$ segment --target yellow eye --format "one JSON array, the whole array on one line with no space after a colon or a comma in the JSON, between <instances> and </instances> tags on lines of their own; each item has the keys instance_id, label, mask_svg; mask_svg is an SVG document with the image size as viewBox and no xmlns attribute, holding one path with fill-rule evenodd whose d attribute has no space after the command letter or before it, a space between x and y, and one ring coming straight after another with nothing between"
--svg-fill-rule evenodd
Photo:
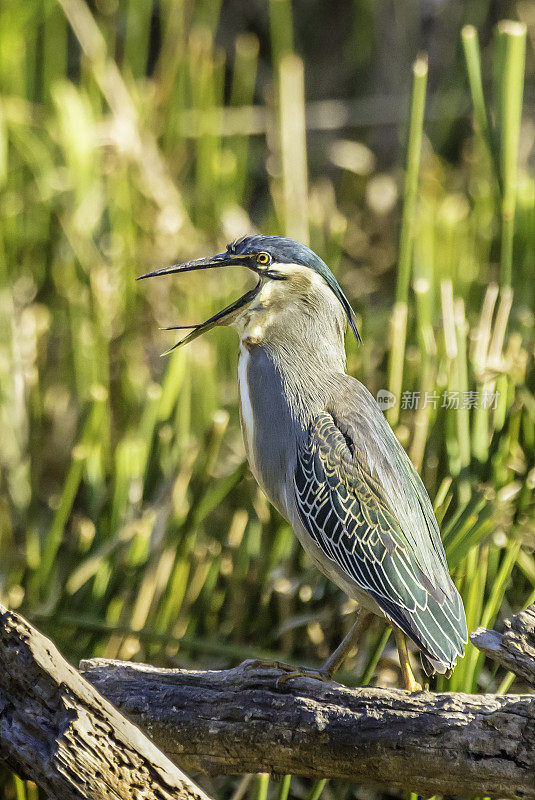
<instances>
[{"instance_id":1,"label":"yellow eye","mask_svg":"<svg viewBox=\"0 0 535 800\"><path fill-rule=\"evenodd\" d=\"M263 266L268 265L271 261L271 257L268 253L262 252L260 252L257 256L256 260L258 264Z\"/></svg>"}]
</instances>

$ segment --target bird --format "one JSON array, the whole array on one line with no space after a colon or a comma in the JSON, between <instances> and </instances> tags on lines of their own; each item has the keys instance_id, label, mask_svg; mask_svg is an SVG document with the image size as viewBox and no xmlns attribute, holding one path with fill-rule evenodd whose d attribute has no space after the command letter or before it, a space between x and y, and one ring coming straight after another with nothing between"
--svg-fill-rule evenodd
<instances>
[{"instance_id":1,"label":"bird","mask_svg":"<svg viewBox=\"0 0 535 800\"><path fill-rule=\"evenodd\" d=\"M250 234L230 243L222 253L151 271L140 278L242 265L256 275L256 286L204 322L193 326L171 326L171 330L192 329L171 350L188 343L215 326L232 326L239 335L238 377L241 425L247 458L254 477L273 505L289 523L313 564L357 603L361 614L341 644L314 676L330 680L359 637L369 613L386 618L394 629L404 687L411 692L421 688L413 673L406 644L408 636L418 648L425 674L451 673L468 637L463 602L450 576L439 529L426 488L372 394L361 382L346 373L345 333L348 327L360 343L356 315L330 268L310 247L287 237ZM287 666L289 677L308 673Z\"/></svg>"}]
</instances>

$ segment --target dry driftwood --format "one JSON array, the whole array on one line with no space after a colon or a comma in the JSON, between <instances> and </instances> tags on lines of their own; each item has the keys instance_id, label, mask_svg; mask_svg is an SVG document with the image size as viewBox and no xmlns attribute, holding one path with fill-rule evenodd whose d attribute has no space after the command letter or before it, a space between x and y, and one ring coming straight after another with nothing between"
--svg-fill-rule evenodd
<instances>
[{"instance_id":1,"label":"dry driftwood","mask_svg":"<svg viewBox=\"0 0 535 800\"><path fill-rule=\"evenodd\" d=\"M126 719L65 661L50 640L36 630L23 618L0 605L0 755L16 772L35 781L53 798L64 800L110 800L209 800L206 794L194 784L131 722Z\"/></svg>"},{"instance_id":2,"label":"dry driftwood","mask_svg":"<svg viewBox=\"0 0 535 800\"><path fill-rule=\"evenodd\" d=\"M94 659L81 664L82 673L124 713L149 733L160 747L187 770L216 773L273 772L348 779L364 784L410 790L426 795L434 793L502 797L535 798L535 696L527 695L508 696L418 693L370 688L350 689L301 677L277 687L278 669L241 666L227 671L158 670L147 666Z\"/></svg>"},{"instance_id":3,"label":"dry driftwood","mask_svg":"<svg viewBox=\"0 0 535 800\"><path fill-rule=\"evenodd\" d=\"M19 616L0 607L0 757L20 773L38 782L52 798L98 800L102 798L207 800L206 796L157 749L157 745L190 770L221 773L258 771L351 779L363 784L434 793L535 799L535 696L529 695L410 694L399 690L355 689L299 678L278 686L279 669L242 666L226 671L159 670L145 666L98 660L83 663L84 674L94 687L64 661L52 643ZM136 726L123 717L101 694L150 734L156 744L149 741Z\"/></svg>"},{"instance_id":4,"label":"dry driftwood","mask_svg":"<svg viewBox=\"0 0 535 800\"><path fill-rule=\"evenodd\" d=\"M535 687L535 603L524 610L505 621L506 629L504 633L484 628L479 628L471 634L470 638L473 644L489 657L495 660L531 685Z\"/></svg>"}]
</instances>

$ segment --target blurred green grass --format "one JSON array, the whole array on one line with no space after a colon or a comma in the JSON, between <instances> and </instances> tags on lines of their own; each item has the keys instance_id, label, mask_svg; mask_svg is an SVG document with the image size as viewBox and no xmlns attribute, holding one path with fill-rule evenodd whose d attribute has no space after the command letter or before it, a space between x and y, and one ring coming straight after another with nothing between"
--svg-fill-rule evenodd
<instances>
[{"instance_id":1,"label":"blurred green grass","mask_svg":"<svg viewBox=\"0 0 535 800\"><path fill-rule=\"evenodd\" d=\"M155 13L151 4L99 2L93 12L82 0L27 0L24 6L5 0L0 11L0 476L0 600L35 621L73 662L94 655L144 660L163 665L232 665L246 657L267 655L317 665L340 640L352 622L355 606L307 562L287 524L269 506L246 469L237 413L234 333L220 330L162 360L158 355L174 341L157 327L204 319L238 294L244 278L239 271L136 284L134 278L148 268L223 249L228 241L255 228L267 233L289 233L308 241L337 273L361 315L364 344L359 348L348 339L349 370L374 392L391 384L397 369L403 391L441 398L437 403L404 408L402 392L392 421L435 502L451 569L465 601L469 628L494 624L535 597L535 469L534 326L535 184L524 154L517 167L515 133L503 126L519 117L521 81L498 31L492 60L506 59L497 72L494 103L477 105L479 55L469 30L464 40L476 119L476 131L465 136L458 163L448 163L424 136L421 163L408 162L416 181L403 223L404 238L397 295L395 267L404 179L396 169L382 170L371 150L335 127L321 157L305 152L306 66L294 51L289 0L269 0L271 60L255 33L240 33L227 53L215 36L226 11L219 3L168 0L157 7L158 43L154 42ZM398 683L397 660L383 623L376 619L342 676L349 683ZM450 680L438 678L437 689L505 692L512 680L469 647ZM496 408L443 408L444 392L498 393ZM388 333L394 300L406 306L392 321L405 327L402 344L389 363ZM36 797L32 784L1 774L5 797ZM213 788L218 797L232 793L233 783L226 779ZM324 790L340 798L353 790L338 784ZM308 783L293 780L291 794L305 796ZM276 791L262 780L251 792ZM512 75L512 90L503 91L502 77Z\"/></svg>"}]
</instances>

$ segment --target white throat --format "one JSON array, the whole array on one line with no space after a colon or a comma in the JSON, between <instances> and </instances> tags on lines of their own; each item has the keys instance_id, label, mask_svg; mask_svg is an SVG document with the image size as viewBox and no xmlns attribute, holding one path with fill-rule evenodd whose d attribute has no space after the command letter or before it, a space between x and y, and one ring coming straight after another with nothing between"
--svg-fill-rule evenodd
<instances>
[{"instance_id":1,"label":"white throat","mask_svg":"<svg viewBox=\"0 0 535 800\"><path fill-rule=\"evenodd\" d=\"M249 352L242 341L240 345L238 365L238 377L240 397L240 409L242 425L242 429L247 456L252 470L255 475L256 471L254 461L254 418L247 376L247 371L250 357Z\"/></svg>"}]
</instances>

